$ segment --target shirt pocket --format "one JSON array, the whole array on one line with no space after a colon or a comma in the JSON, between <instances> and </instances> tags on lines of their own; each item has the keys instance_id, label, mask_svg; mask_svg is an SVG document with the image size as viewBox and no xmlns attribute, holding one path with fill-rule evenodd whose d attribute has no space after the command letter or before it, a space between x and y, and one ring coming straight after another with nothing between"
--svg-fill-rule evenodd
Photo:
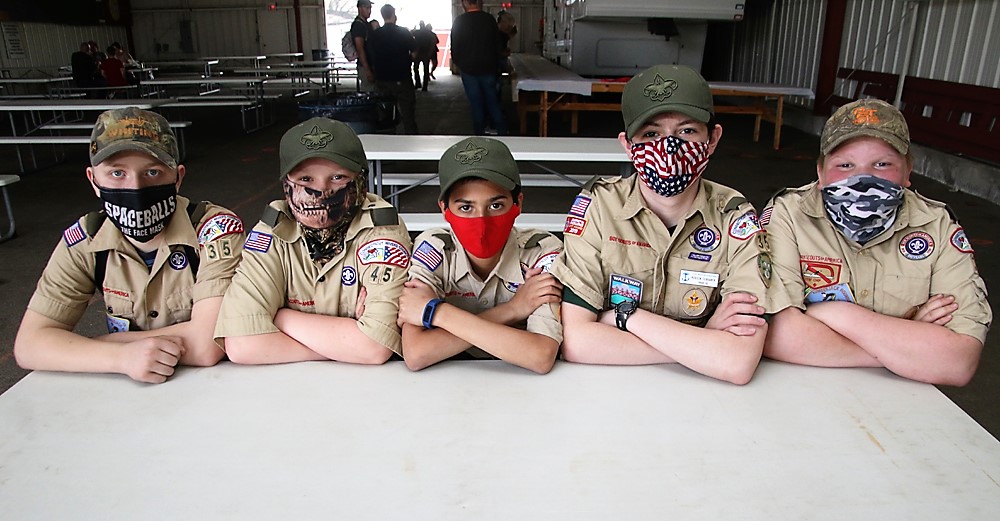
<instances>
[{"instance_id":1,"label":"shirt pocket","mask_svg":"<svg viewBox=\"0 0 1000 521\"><path fill-rule=\"evenodd\" d=\"M171 290L166 299L166 305L170 320L170 324L175 324L191 320L191 314L193 306L193 285L185 285L182 287Z\"/></svg>"},{"instance_id":2,"label":"shirt pocket","mask_svg":"<svg viewBox=\"0 0 1000 521\"><path fill-rule=\"evenodd\" d=\"M930 294L930 277L917 277L901 275L886 275L883 280L883 287L879 295L879 301L875 302L876 312L895 317L904 317L913 309L928 301Z\"/></svg>"},{"instance_id":3,"label":"shirt pocket","mask_svg":"<svg viewBox=\"0 0 1000 521\"><path fill-rule=\"evenodd\" d=\"M105 312L110 315L117 317L129 319L133 319L135 316L134 306L131 298L132 292L129 290L104 290L104 296Z\"/></svg>"}]
</instances>

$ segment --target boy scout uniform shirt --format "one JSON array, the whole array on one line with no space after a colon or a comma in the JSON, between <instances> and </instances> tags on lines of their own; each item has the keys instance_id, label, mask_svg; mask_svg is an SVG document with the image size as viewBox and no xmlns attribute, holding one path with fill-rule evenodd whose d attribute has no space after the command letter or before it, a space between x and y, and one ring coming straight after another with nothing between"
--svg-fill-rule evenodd
<instances>
[{"instance_id":1,"label":"boy scout uniform shirt","mask_svg":"<svg viewBox=\"0 0 1000 521\"><path fill-rule=\"evenodd\" d=\"M177 208L162 234L165 240L156 253L154 264L149 269L133 245L114 225L112 221L101 216L104 222L92 237L87 233L87 220L95 217L85 216L64 232L63 239L56 247L28 305L29 309L71 327L78 322L97 288L95 278L96 252L108 251L105 275L102 289L110 330L122 330L127 322L130 329L151 330L190 320L193 303L209 297L221 297L227 289L240 258L245 235L242 222L227 209L209 203L202 218L192 225L187 212L188 199L177 195ZM198 255L197 279L193 276L191 262L187 257L184 246L193 248Z\"/></svg>"},{"instance_id":2,"label":"boy scout uniform shirt","mask_svg":"<svg viewBox=\"0 0 1000 521\"><path fill-rule=\"evenodd\" d=\"M530 268L541 268L547 273L562 250L562 242L551 234L538 230L513 228L502 251L499 262L484 282L474 273L466 252L457 238L450 230L440 228L425 231L416 238L409 274L411 279L418 279L429 285L438 297L459 308L477 315L489 309L512 300L518 288L525 282L523 273ZM520 329L546 336L562 344L562 329L558 312L558 304L547 304L538 307L525 321L514 325ZM465 352L476 358L493 358L489 354L474 346Z\"/></svg>"},{"instance_id":3,"label":"boy scout uniform shirt","mask_svg":"<svg viewBox=\"0 0 1000 521\"><path fill-rule=\"evenodd\" d=\"M638 301L641 308L686 323L704 326L725 294L738 291L753 294L769 314L786 306L781 302L774 302L768 289L771 272L766 236L758 225L754 209L736 190L702 179L690 211L671 233L659 218L645 206L637 174L626 178L601 179L578 196L568 214L564 231L565 253L553 267L553 274L578 297L596 310L609 309L624 300ZM772 292L776 298L783 298L783 292Z\"/></svg>"},{"instance_id":4,"label":"boy scout uniform shirt","mask_svg":"<svg viewBox=\"0 0 1000 521\"><path fill-rule=\"evenodd\" d=\"M288 308L308 313L357 319L358 327L368 337L398 354L402 348L400 330L397 325L398 299L406 279L409 262L410 242L406 228L389 203L369 193L345 234L343 251L319 267L313 262L300 227L283 199L271 203L273 223L260 221L248 236L244 249L244 258L223 301L215 331L215 339L279 332L272 320L280 308ZM373 214L383 208L393 217L393 225L374 225ZM361 317L354 316L361 286L366 288L365 310Z\"/></svg>"},{"instance_id":5,"label":"boy scout uniform shirt","mask_svg":"<svg viewBox=\"0 0 1000 521\"><path fill-rule=\"evenodd\" d=\"M785 191L774 198L763 211L761 220L769 233L774 267L775 284L786 288L791 305L804 310L808 300L851 300L872 311L894 317L905 317L935 294L949 294L955 297L958 308L946 327L955 332L971 336L983 343L992 318L985 285L978 273L971 246L962 228L949 214L944 204L923 197L908 189L904 189L904 201L891 228L862 246L845 238L833 225L827 217L818 185L814 183Z\"/></svg>"}]
</instances>

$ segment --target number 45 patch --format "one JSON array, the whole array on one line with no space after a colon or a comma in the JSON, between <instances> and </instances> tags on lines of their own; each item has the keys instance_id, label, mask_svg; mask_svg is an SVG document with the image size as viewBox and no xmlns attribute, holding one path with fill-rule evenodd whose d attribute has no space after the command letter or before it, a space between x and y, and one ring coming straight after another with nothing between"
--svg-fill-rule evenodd
<instances>
[{"instance_id":1,"label":"number 45 patch","mask_svg":"<svg viewBox=\"0 0 1000 521\"><path fill-rule=\"evenodd\" d=\"M392 280L393 274L395 268L387 265L375 265L374 269L371 269L367 277L369 284L380 285L386 283Z\"/></svg>"}]
</instances>

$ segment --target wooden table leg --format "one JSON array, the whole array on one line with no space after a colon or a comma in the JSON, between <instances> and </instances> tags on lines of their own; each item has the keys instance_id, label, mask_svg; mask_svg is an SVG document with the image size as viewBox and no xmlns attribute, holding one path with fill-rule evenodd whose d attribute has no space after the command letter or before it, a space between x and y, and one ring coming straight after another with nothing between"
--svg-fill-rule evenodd
<instances>
[{"instance_id":1,"label":"wooden table leg","mask_svg":"<svg viewBox=\"0 0 1000 521\"><path fill-rule=\"evenodd\" d=\"M539 137L547 137L548 111L548 92L542 90L539 107Z\"/></svg>"},{"instance_id":2,"label":"wooden table leg","mask_svg":"<svg viewBox=\"0 0 1000 521\"><path fill-rule=\"evenodd\" d=\"M527 129L527 123L526 119L527 111L527 107L528 101L526 100L524 95L520 95L517 101L517 108L519 121L520 131L520 135L526 135Z\"/></svg>"},{"instance_id":3,"label":"wooden table leg","mask_svg":"<svg viewBox=\"0 0 1000 521\"><path fill-rule=\"evenodd\" d=\"M777 105L775 121L775 125L773 149L779 151L780 143L781 130L783 122L783 103L784 95L778 95L777 100Z\"/></svg>"}]
</instances>

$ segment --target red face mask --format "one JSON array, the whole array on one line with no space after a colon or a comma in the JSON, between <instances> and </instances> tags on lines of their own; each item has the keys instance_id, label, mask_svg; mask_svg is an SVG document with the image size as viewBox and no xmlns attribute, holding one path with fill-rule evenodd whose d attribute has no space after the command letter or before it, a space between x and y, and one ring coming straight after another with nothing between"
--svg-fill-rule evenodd
<instances>
[{"instance_id":1,"label":"red face mask","mask_svg":"<svg viewBox=\"0 0 1000 521\"><path fill-rule=\"evenodd\" d=\"M475 257L481 259L489 259L501 251L505 244L513 227L514 221L520 213L520 207L514 204L509 211L502 215L478 217L461 217L454 214L449 209L445 209L445 218L466 251Z\"/></svg>"}]
</instances>

